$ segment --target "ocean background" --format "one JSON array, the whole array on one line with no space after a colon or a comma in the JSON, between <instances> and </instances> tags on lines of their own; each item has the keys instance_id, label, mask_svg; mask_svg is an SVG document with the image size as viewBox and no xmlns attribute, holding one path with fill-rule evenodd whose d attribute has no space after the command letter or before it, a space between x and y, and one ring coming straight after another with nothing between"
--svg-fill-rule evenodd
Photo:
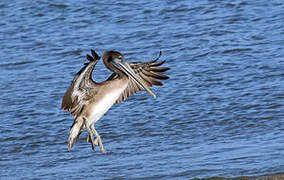
<instances>
[{"instance_id":1,"label":"ocean background","mask_svg":"<svg viewBox=\"0 0 284 180\"><path fill-rule=\"evenodd\" d=\"M62 179L183 179L221 177L261 176L267 174L284 174L284 0L233 1L211 0L134 1L130 0L121 1L107 0L96 1L76 0L34 1L0 1L0 136L0 179ZM167 61L163 66L172 68L166 73L171 79L164 81L164 86L151 88L158 98L154 99L145 91L140 92L120 104L116 105L96 124L96 128L101 137L108 154L103 154L98 147L95 153L86 141L87 133L83 132L70 153L67 148L67 140L69 129L73 122L73 117L60 109L62 98L73 77L86 61L85 56L92 48L101 55L108 50L116 50L121 52L129 62L141 61L146 62L158 57L160 49L163 53L161 59ZM94 71L93 78L99 82L105 80L111 73L100 60Z\"/></svg>"}]
</instances>

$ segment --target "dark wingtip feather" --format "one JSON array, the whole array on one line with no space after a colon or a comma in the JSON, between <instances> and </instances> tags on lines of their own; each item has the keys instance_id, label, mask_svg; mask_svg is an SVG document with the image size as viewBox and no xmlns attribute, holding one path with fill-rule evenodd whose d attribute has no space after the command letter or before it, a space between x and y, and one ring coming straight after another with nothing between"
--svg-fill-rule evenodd
<instances>
[{"instance_id":1,"label":"dark wingtip feather","mask_svg":"<svg viewBox=\"0 0 284 180\"><path fill-rule=\"evenodd\" d=\"M91 50L92 55L94 59L95 60L99 60L100 58L100 57L92 48Z\"/></svg>"},{"instance_id":2,"label":"dark wingtip feather","mask_svg":"<svg viewBox=\"0 0 284 180\"><path fill-rule=\"evenodd\" d=\"M165 67L150 67L149 69L150 71L159 72L164 72L170 69L171 68Z\"/></svg>"},{"instance_id":3,"label":"dark wingtip feather","mask_svg":"<svg viewBox=\"0 0 284 180\"><path fill-rule=\"evenodd\" d=\"M152 63L154 63L158 60L159 60L162 55L162 51L159 51L159 55L156 59L152 60Z\"/></svg>"},{"instance_id":4,"label":"dark wingtip feather","mask_svg":"<svg viewBox=\"0 0 284 180\"><path fill-rule=\"evenodd\" d=\"M149 79L153 85L160 86L164 85L163 84L163 83L155 79L156 78L149 77Z\"/></svg>"},{"instance_id":5,"label":"dark wingtip feather","mask_svg":"<svg viewBox=\"0 0 284 180\"><path fill-rule=\"evenodd\" d=\"M157 74L160 75L156 78L159 79L163 80L170 79L168 78L170 77L163 74Z\"/></svg>"},{"instance_id":6,"label":"dark wingtip feather","mask_svg":"<svg viewBox=\"0 0 284 180\"><path fill-rule=\"evenodd\" d=\"M91 56L87 54L86 57L89 61L94 61L94 58Z\"/></svg>"},{"instance_id":7,"label":"dark wingtip feather","mask_svg":"<svg viewBox=\"0 0 284 180\"><path fill-rule=\"evenodd\" d=\"M150 76L154 78L162 80L169 79L169 77L165 75L160 73L156 73L152 71L150 71L142 70L142 71L145 75Z\"/></svg>"},{"instance_id":8,"label":"dark wingtip feather","mask_svg":"<svg viewBox=\"0 0 284 180\"><path fill-rule=\"evenodd\" d=\"M151 66L159 66L165 63L165 60L163 61L151 63Z\"/></svg>"}]
</instances>

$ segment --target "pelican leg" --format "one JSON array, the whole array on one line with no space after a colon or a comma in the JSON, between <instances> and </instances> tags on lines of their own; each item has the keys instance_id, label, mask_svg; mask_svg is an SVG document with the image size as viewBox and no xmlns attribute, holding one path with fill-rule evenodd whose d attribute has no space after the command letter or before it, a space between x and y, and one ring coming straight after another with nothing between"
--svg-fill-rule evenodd
<instances>
[{"instance_id":1,"label":"pelican leg","mask_svg":"<svg viewBox=\"0 0 284 180\"><path fill-rule=\"evenodd\" d=\"M91 138L89 134L86 140L87 142L91 142ZM95 143L95 145L99 145L97 144Z\"/></svg>"},{"instance_id":2,"label":"pelican leg","mask_svg":"<svg viewBox=\"0 0 284 180\"><path fill-rule=\"evenodd\" d=\"M96 136L95 142L93 142L97 145L99 145L103 153L107 153L107 152L104 147L100 136L95 129L94 124L91 126L92 131Z\"/></svg>"},{"instance_id":3,"label":"pelican leg","mask_svg":"<svg viewBox=\"0 0 284 180\"><path fill-rule=\"evenodd\" d=\"M91 140L90 134L87 138L87 142L90 142ZM95 127L94 129L94 124L92 124L91 129L93 133L94 131ZM94 142L94 144L98 146L98 143L97 138Z\"/></svg>"},{"instance_id":4,"label":"pelican leg","mask_svg":"<svg viewBox=\"0 0 284 180\"><path fill-rule=\"evenodd\" d=\"M84 118L85 122L85 126L88 132L90 139L89 137L89 141L91 141L92 148L95 152L96 151L95 148L95 142L92 132L90 128L90 124L89 126L87 122L86 123L86 118Z\"/></svg>"}]
</instances>

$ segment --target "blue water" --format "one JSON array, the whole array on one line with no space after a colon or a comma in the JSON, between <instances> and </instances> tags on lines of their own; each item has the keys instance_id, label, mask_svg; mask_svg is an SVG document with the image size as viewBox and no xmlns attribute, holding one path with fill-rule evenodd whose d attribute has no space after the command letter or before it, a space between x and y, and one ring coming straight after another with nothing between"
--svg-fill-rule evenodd
<instances>
[{"instance_id":1,"label":"blue water","mask_svg":"<svg viewBox=\"0 0 284 180\"><path fill-rule=\"evenodd\" d=\"M133 179L188 179L195 178L257 176L284 172L284 4L282 0L267 1L263 0L253 1L210 1L206 0L196 1L106 1L93 2L80 0L54 1L21 1L0 1L0 119L0 172L1 178L48 178ZM90 49L94 49L100 54L107 50L115 49L123 53L128 61L148 61L158 56L159 50L163 51L162 59L167 61L165 65L172 68L166 74L172 78L164 82L164 87L152 88L157 97L155 101L147 92L140 92L113 108L95 125L109 153L105 155L99 149L94 153L86 141L87 133L83 132L70 153L67 149L67 139L69 130L74 118L60 109L61 100L75 73L81 68ZM110 74L101 61L96 67L93 77L97 81L104 81Z\"/></svg>"}]
</instances>

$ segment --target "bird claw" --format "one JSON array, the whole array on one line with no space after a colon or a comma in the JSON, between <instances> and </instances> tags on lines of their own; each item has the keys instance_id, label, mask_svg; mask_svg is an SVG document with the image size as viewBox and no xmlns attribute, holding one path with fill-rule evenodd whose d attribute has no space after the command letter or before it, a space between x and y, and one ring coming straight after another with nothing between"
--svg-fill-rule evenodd
<instances>
[{"instance_id":1,"label":"bird claw","mask_svg":"<svg viewBox=\"0 0 284 180\"><path fill-rule=\"evenodd\" d=\"M96 138L94 143L96 143L94 144L98 146L99 145L98 140L98 138Z\"/></svg>"},{"instance_id":2,"label":"bird claw","mask_svg":"<svg viewBox=\"0 0 284 180\"><path fill-rule=\"evenodd\" d=\"M94 141L95 142L92 142L90 136L87 137L87 142L90 142L92 146L92 148L95 152L96 151L95 148L95 146L100 146L101 149L103 153L107 153L107 152L104 147L100 136L97 137Z\"/></svg>"},{"instance_id":3,"label":"bird claw","mask_svg":"<svg viewBox=\"0 0 284 180\"><path fill-rule=\"evenodd\" d=\"M98 146L99 145L103 153L107 153L107 152L104 147L100 136L96 136L98 137L96 138L94 143Z\"/></svg>"}]
</instances>

